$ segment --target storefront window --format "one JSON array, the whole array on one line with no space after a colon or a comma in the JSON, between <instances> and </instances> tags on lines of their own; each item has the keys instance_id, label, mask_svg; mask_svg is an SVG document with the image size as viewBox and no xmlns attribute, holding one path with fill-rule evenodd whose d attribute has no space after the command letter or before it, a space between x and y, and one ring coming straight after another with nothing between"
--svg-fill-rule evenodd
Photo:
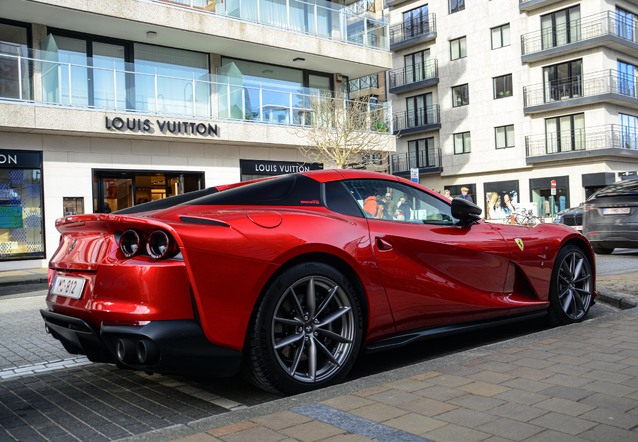
<instances>
[{"instance_id":1,"label":"storefront window","mask_svg":"<svg viewBox=\"0 0 638 442\"><path fill-rule=\"evenodd\" d=\"M44 258L42 197L41 152L29 152L0 150L0 261L36 258Z\"/></svg>"},{"instance_id":2,"label":"storefront window","mask_svg":"<svg viewBox=\"0 0 638 442\"><path fill-rule=\"evenodd\" d=\"M485 219L490 220L506 220L511 219L511 217L519 207L519 184L517 180L508 181L485 183L484 187L485 195Z\"/></svg>"},{"instance_id":3,"label":"storefront window","mask_svg":"<svg viewBox=\"0 0 638 442\"><path fill-rule=\"evenodd\" d=\"M569 198L569 176L562 176L560 177L551 177L535 179L530 179L531 199L536 211L535 215L541 217L554 217L558 212L570 207ZM556 181L556 188L552 190L552 180Z\"/></svg>"}]
</instances>

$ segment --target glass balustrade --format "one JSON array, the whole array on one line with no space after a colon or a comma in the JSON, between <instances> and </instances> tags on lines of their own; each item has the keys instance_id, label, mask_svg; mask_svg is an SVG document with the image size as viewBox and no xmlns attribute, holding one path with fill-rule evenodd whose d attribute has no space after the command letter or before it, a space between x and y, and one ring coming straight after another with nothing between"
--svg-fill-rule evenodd
<instances>
[{"instance_id":1,"label":"glass balustrade","mask_svg":"<svg viewBox=\"0 0 638 442\"><path fill-rule=\"evenodd\" d=\"M309 104L321 91L305 88L291 88L271 82L244 78L236 75L211 75L198 70L172 69L173 76L162 73L147 64L140 66L130 63L106 67L103 62L97 67L91 58L86 58L86 64L78 63L62 54L27 49L23 46L0 43L0 71L4 72L0 80L0 100L28 102L45 105L130 112L153 115L210 119L226 119L258 122L283 125L306 125L312 123L312 108ZM385 102L369 103L369 110L372 120L371 127L390 127L391 117L390 104Z\"/></svg>"}]
</instances>

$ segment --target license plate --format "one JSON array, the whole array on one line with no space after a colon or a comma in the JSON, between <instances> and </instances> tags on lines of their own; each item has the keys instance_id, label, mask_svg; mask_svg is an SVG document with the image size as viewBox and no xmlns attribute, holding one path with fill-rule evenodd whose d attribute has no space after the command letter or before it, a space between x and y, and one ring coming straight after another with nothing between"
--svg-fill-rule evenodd
<instances>
[{"instance_id":1,"label":"license plate","mask_svg":"<svg viewBox=\"0 0 638 442\"><path fill-rule=\"evenodd\" d=\"M628 207L624 208L603 208L603 215L625 215L630 214L631 209Z\"/></svg>"},{"instance_id":2,"label":"license plate","mask_svg":"<svg viewBox=\"0 0 638 442\"><path fill-rule=\"evenodd\" d=\"M77 277L57 276L52 287L51 292L53 294L76 299L80 299L83 289L85 283L85 279Z\"/></svg>"}]
</instances>

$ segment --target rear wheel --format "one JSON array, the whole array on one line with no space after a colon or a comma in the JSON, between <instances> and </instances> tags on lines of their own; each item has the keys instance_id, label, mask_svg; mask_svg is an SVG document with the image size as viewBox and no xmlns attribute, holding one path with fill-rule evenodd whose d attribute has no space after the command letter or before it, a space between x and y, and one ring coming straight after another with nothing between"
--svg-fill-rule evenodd
<instances>
[{"instance_id":1,"label":"rear wheel","mask_svg":"<svg viewBox=\"0 0 638 442\"><path fill-rule=\"evenodd\" d=\"M591 306L593 298L594 280L590 258L578 247L571 244L561 249L556 259L552 275L549 300L550 300L550 320L557 325L563 325L582 321L586 316Z\"/></svg>"},{"instance_id":2,"label":"rear wheel","mask_svg":"<svg viewBox=\"0 0 638 442\"><path fill-rule=\"evenodd\" d=\"M355 362L362 341L362 320L360 306L353 287L346 277L333 267L320 263L304 263L291 268L278 277L267 291L257 312L247 345L247 356L243 370L248 379L259 387L269 391L293 394L323 387L340 381L346 376Z\"/></svg>"}]
</instances>

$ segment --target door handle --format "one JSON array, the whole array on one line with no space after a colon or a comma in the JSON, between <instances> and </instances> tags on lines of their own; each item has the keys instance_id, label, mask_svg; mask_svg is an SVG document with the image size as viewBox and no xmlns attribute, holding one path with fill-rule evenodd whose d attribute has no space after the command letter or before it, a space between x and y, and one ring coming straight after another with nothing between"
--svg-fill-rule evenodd
<instances>
[{"instance_id":1,"label":"door handle","mask_svg":"<svg viewBox=\"0 0 638 442\"><path fill-rule=\"evenodd\" d=\"M381 238L376 238L376 240L377 248L381 251L388 251L393 249L391 248L393 248L391 244L385 240Z\"/></svg>"}]
</instances>

